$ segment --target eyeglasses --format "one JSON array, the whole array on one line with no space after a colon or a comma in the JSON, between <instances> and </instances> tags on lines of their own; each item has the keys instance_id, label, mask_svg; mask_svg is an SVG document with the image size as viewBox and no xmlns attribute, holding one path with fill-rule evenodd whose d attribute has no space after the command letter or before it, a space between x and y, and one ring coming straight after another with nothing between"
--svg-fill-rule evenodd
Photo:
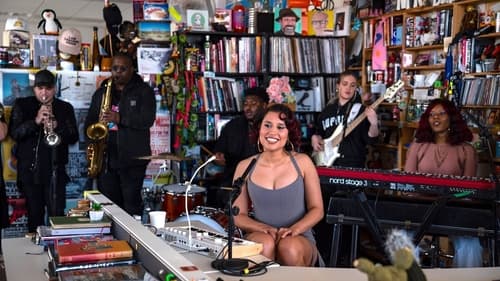
<instances>
[{"instance_id":1,"label":"eyeglasses","mask_svg":"<svg viewBox=\"0 0 500 281\"><path fill-rule=\"evenodd\" d=\"M122 66L114 65L116 66L112 66L111 70L114 72L123 72L128 70L129 68L130 67Z\"/></svg>"},{"instance_id":2,"label":"eyeglasses","mask_svg":"<svg viewBox=\"0 0 500 281\"><path fill-rule=\"evenodd\" d=\"M314 25L316 25L327 24L327 20L313 20L312 23Z\"/></svg>"},{"instance_id":3,"label":"eyeglasses","mask_svg":"<svg viewBox=\"0 0 500 281\"><path fill-rule=\"evenodd\" d=\"M429 115L431 118L438 117L443 117L447 115L447 112L445 111L441 111L439 112L430 112Z\"/></svg>"}]
</instances>

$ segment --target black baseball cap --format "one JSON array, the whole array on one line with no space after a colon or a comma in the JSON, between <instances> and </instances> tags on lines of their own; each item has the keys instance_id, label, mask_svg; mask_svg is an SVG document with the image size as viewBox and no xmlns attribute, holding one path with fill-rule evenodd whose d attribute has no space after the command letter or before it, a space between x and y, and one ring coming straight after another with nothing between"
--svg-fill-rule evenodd
<instances>
[{"instance_id":1,"label":"black baseball cap","mask_svg":"<svg viewBox=\"0 0 500 281\"><path fill-rule=\"evenodd\" d=\"M55 76L48 70L44 69L39 71L35 74L35 79L34 86L37 87L46 86L51 87L55 85Z\"/></svg>"},{"instance_id":2,"label":"black baseball cap","mask_svg":"<svg viewBox=\"0 0 500 281\"><path fill-rule=\"evenodd\" d=\"M290 8L284 8L279 11L279 15L277 19L276 17L276 21L278 21L284 17L293 17L297 20L301 19L296 15L296 13Z\"/></svg>"},{"instance_id":3,"label":"black baseball cap","mask_svg":"<svg viewBox=\"0 0 500 281\"><path fill-rule=\"evenodd\" d=\"M254 88L249 88L245 90L245 97L251 96L255 96L259 98L263 102L268 103L269 101L269 96L267 93L265 88L259 87L252 87Z\"/></svg>"}]
</instances>

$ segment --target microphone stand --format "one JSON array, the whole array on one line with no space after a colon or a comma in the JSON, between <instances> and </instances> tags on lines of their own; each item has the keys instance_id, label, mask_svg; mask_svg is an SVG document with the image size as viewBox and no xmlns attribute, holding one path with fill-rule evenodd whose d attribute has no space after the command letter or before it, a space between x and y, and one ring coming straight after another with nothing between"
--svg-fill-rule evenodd
<instances>
[{"instance_id":1,"label":"microphone stand","mask_svg":"<svg viewBox=\"0 0 500 281\"><path fill-rule=\"evenodd\" d=\"M240 177L233 183L233 187L228 201L226 213L228 217L227 258L228 259L217 259L212 262L212 267L221 271L232 272L239 272L247 268L249 264L247 260L234 258L232 256L232 244L234 239L235 225L234 220L234 216L239 215L239 208L236 206L232 206L234 201L239 195L243 184L245 179L244 177Z\"/></svg>"},{"instance_id":2,"label":"microphone stand","mask_svg":"<svg viewBox=\"0 0 500 281\"><path fill-rule=\"evenodd\" d=\"M234 220L234 216L239 214L239 208L233 205L234 200L238 197L241 191L241 188L244 183L246 179L248 174L257 161L255 157L250 163L242 175L234 181L232 188L231 194L229 197L227 209L228 221L228 228L227 259L218 259L214 260L211 264L213 268L219 270L223 273L235 274L241 272L246 268L250 265L247 259L232 258L232 243L234 239L235 225Z\"/></svg>"}]
</instances>

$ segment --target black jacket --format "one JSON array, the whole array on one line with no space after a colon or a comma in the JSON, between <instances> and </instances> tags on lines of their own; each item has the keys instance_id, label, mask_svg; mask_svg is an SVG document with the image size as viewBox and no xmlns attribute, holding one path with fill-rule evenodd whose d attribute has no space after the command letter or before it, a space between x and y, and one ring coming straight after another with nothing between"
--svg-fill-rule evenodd
<instances>
[{"instance_id":1,"label":"black jacket","mask_svg":"<svg viewBox=\"0 0 500 281\"><path fill-rule=\"evenodd\" d=\"M43 138L44 136L43 125L36 125L35 119L41 104L34 95L29 97L15 99L9 124L9 133L16 143L15 155L18 159L17 168L18 178L30 175L34 163L36 158L36 148L38 144L38 164L45 165L51 164L47 156L49 155L50 147L44 143ZM57 158L55 162L58 166L62 167L68 163L68 145L78 142L78 132L74 110L72 105L55 97L52 104L54 115L58 124L54 131L61 137L61 143L56 147L57 153Z\"/></svg>"},{"instance_id":2,"label":"black jacket","mask_svg":"<svg viewBox=\"0 0 500 281\"><path fill-rule=\"evenodd\" d=\"M127 167L147 164L150 160L137 160L137 157L151 155L150 138L150 128L154 123L156 116L156 99L152 88L142 80L138 74L134 74L128 84L126 85L121 94L117 94L112 83L112 104L118 104L119 108L120 120L117 131L109 131L107 146L107 154L112 166L119 165L116 167ZM102 98L106 90L107 81L103 81L100 88L94 93L85 123L85 128L99 121L99 116Z\"/></svg>"}]
</instances>

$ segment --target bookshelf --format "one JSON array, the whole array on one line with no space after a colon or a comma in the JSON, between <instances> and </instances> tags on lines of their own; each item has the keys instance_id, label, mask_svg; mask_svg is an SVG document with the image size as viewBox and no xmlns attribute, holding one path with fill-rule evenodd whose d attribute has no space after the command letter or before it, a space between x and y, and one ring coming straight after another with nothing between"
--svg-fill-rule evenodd
<instances>
[{"instance_id":1,"label":"bookshelf","mask_svg":"<svg viewBox=\"0 0 500 281\"><path fill-rule=\"evenodd\" d=\"M316 114L320 112L330 97L328 93L334 93L337 75L345 70L345 38L332 36L284 36L271 33L244 33L209 31L186 31L181 34L186 37L186 43L184 49L192 54L186 65L186 70L191 70L196 82L196 94L198 101L198 128L197 139L198 143L215 141L217 137L217 120L225 120L242 112L243 93L246 88L257 86L266 87L272 77L288 76L297 99L297 116L302 123L303 141L307 143L311 133L309 129L313 124Z\"/></svg>"},{"instance_id":2,"label":"bookshelf","mask_svg":"<svg viewBox=\"0 0 500 281\"><path fill-rule=\"evenodd\" d=\"M363 18L364 44L361 72L364 91L382 91L393 82L402 79L405 83L405 90L395 104L391 103L383 103L379 108L379 114L386 117L381 119L381 132L389 132L390 136L382 135L380 144L376 146L376 150L391 153L397 157L392 168L403 169L407 147L411 142L421 114L429 100L439 97L449 97L445 80L445 62L449 49L455 56L453 63L453 73L460 70L464 73L462 91L459 98L463 110L467 110L478 116L481 122L491 127L494 135L500 126L498 117L493 125L487 122L491 112L500 113L500 103L497 89L500 83L500 69L493 67L491 58L474 52L474 47L479 48L483 45L499 43L500 33L495 31L495 26L479 23L482 13L491 14L494 5L498 6L498 0L466 0L446 3L448 1L438 1L437 5L411 8L389 11L378 17L370 16ZM388 70L382 73L371 68L371 58L375 48L374 44L375 28L380 21L384 23L383 27L385 35L383 39L386 47L388 59ZM461 29L466 25L467 11L471 7L478 11L475 30L482 32L479 34L468 33ZM396 105L399 109L400 115L394 114L391 118L387 118L388 113L392 112ZM464 39L458 40L463 35L469 35Z\"/></svg>"}]
</instances>

